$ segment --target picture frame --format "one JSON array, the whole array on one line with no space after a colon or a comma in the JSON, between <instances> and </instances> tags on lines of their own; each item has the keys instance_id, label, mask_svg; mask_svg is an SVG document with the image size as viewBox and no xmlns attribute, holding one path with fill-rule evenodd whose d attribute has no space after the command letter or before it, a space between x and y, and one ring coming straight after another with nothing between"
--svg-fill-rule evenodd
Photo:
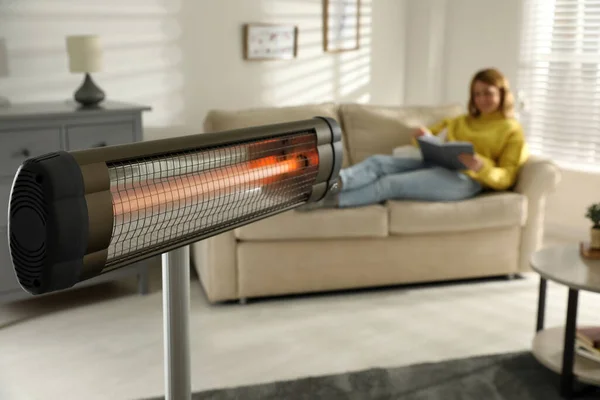
<instances>
[{"instance_id":1,"label":"picture frame","mask_svg":"<svg viewBox=\"0 0 600 400\"><path fill-rule=\"evenodd\" d=\"M243 56L245 60L253 61L268 60L289 60L297 57L298 49L298 26L291 24L248 23L243 25Z\"/></svg>"},{"instance_id":2,"label":"picture frame","mask_svg":"<svg viewBox=\"0 0 600 400\"><path fill-rule=\"evenodd\" d=\"M338 52L359 50L360 46L360 41L359 39L360 31L359 27L360 23L360 12L361 0L323 0L323 44L325 52Z\"/></svg>"}]
</instances>

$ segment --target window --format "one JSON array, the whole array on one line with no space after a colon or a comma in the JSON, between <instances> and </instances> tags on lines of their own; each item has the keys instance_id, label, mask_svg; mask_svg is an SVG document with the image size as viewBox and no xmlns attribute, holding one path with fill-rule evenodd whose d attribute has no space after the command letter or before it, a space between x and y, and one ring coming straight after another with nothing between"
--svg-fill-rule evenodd
<instances>
[{"instance_id":1,"label":"window","mask_svg":"<svg viewBox=\"0 0 600 400\"><path fill-rule=\"evenodd\" d=\"M551 157L562 166L578 169L600 171L600 0L525 0L522 38L518 82L518 96L524 106L519 113L532 153Z\"/></svg>"}]
</instances>

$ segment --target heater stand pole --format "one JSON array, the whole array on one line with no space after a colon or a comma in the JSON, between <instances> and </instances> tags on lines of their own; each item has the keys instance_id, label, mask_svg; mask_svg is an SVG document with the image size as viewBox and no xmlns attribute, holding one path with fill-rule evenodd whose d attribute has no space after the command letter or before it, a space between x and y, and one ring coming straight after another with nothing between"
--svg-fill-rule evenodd
<instances>
[{"instance_id":1,"label":"heater stand pole","mask_svg":"<svg viewBox=\"0 0 600 400\"><path fill-rule=\"evenodd\" d=\"M191 400L190 340L189 329L190 297L190 277L189 246L185 246L166 253L162 254L163 309L164 333L164 350L165 396L166 400Z\"/></svg>"}]
</instances>

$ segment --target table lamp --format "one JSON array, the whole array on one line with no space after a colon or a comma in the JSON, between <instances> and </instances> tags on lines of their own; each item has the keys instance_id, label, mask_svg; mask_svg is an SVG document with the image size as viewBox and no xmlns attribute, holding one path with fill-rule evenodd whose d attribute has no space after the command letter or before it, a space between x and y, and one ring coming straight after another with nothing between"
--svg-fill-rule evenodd
<instances>
[{"instance_id":1,"label":"table lamp","mask_svg":"<svg viewBox=\"0 0 600 400\"><path fill-rule=\"evenodd\" d=\"M95 35L77 35L75 36L68 36L66 40L67 50L69 58L69 68L71 73L85 73L84 81L74 94L74 99L84 107L92 107L97 105L105 99L105 92L97 86L92 79L90 73L101 71L103 62L101 45L99 37Z\"/></svg>"}]
</instances>

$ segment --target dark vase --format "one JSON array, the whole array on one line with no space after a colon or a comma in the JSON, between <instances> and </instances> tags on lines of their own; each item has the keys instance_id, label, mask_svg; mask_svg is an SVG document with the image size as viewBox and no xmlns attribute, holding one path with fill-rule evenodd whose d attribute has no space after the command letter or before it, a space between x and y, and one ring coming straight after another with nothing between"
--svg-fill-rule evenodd
<instances>
[{"instance_id":1,"label":"dark vase","mask_svg":"<svg viewBox=\"0 0 600 400\"><path fill-rule=\"evenodd\" d=\"M92 107L97 105L105 99L105 95L104 91L97 86L92 79L89 73L86 73L83 83L75 93L74 96L75 100L83 106L86 107Z\"/></svg>"}]
</instances>

